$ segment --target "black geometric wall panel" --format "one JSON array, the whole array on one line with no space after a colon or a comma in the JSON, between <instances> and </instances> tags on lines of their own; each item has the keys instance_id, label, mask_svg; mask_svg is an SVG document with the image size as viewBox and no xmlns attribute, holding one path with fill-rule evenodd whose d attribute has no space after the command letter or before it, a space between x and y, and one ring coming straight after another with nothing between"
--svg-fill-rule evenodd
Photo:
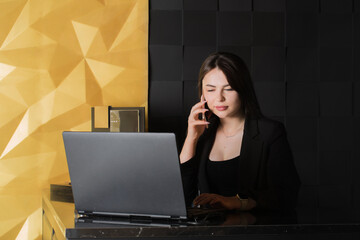
<instances>
[{"instance_id":1,"label":"black geometric wall panel","mask_svg":"<svg viewBox=\"0 0 360 240\"><path fill-rule=\"evenodd\" d=\"M217 51L225 51L232 52L242 57L250 70L260 105L264 114L285 124L296 165L302 181L299 202L301 206L318 207L334 207L338 205L354 204L360 200L360 30L360 0L150 0L149 75L150 79L149 106L149 131L176 132L179 149L186 134L187 120L190 109L198 100L197 81L199 69L203 60L211 53ZM334 196L341 196L341 201L333 201Z\"/></svg>"}]
</instances>

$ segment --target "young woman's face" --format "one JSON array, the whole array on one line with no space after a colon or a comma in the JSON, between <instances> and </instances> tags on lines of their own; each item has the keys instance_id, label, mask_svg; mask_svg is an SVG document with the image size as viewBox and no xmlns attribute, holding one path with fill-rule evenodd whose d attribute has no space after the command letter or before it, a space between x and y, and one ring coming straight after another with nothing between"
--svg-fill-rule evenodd
<instances>
[{"instance_id":1,"label":"young woman's face","mask_svg":"<svg viewBox=\"0 0 360 240\"><path fill-rule=\"evenodd\" d=\"M202 89L203 95L205 99L210 110L216 115L220 118L236 117L240 116L240 108L241 104L239 96L237 92L231 88L224 73L218 68L214 68L205 75L202 82Z\"/></svg>"}]
</instances>

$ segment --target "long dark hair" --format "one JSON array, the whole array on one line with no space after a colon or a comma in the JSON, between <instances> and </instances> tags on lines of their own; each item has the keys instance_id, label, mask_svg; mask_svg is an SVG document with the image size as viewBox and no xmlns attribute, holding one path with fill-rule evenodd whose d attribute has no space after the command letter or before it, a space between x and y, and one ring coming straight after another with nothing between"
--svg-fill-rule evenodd
<instances>
[{"instance_id":1,"label":"long dark hair","mask_svg":"<svg viewBox=\"0 0 360 240\"><path fill-rule=\"evenodd\" d=\"M254 118L259 118L263 116L261 112L255 92L252 80L248 69L246 65L242 59L236 55L231 53L223 52L218 52L210 55L206 58L201 67L199 73L198 84L199 96L203 95L202 94L202 84L204 76L214 68L219 68L225 75L229 84L239 95L241 103L241 107L240 111L245 117Z\"/></svg>"}]
</instances>

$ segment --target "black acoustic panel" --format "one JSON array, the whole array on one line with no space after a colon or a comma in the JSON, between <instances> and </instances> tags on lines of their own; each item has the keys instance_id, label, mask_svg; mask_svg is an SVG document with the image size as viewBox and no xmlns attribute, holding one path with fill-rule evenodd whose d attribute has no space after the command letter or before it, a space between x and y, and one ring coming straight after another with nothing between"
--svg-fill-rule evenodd
<instances>
[{"instance_id":1,"label":"black acoustic panel","mask_svg":"<svg viewBox=\"0 0 360 240\"><path fill-rule=\"evenodd\" d=\"M288 138L293 151L302 152L300 151L312 152L316 152L318 148L318 144L317 140L318 134L318 123L317 118L293 117L287 117L287 122L286 126L288 133Z\"/></svg>"},{"instance_id":2,"label":"black acoustic panel","mask_svg":"<svg viewBox=\"0 0 360 240\"><path fill-rule=\"evenodd\" d=\"M359 162L360 156L360 150L355 150L353 159L352 163L351 167L352 165L352 183L358 185L356 186L360 186L360 173L359 175L360 167L360 160Z\"/></svg>"},{"instance_id":3,"label":"black acoustic panel","mask_svg":"<svg viewBox=\"0 0 360 240\"><path fill-rule=\"evenodd\" d=\"M353 123L351 118L341 117L329 117L325 118L319 118L319 125L320 129L319 134L319 142L320 146L319 147L321 151L350 151L352 147L353 139Z\"/></svg>"},{"instance_id":4,"label":"black acoustic panel","mask_svg":"<svg viewBox=\"0 0 360 240\"><path fill-rule=\"evenodd\" d=\"M320 151L319 177L319 181L320 185L333 185L338 184L351 185L351 170L350 166L351 162L351 155L349 151Z\"/></svg>"},{"instance_id":5,"label":"black acoustic panel","mask_svg":"<svg viewBox=\"0 0 360 240\"><path fill-rule=\"evenodd\" d=\"M354 115L356 116L360 116L360 82L355 82L353 86L354 86L354 91L353 89L354 97Z\"/></svg>"},{"instance_id":6,"label":"black acoustic panel","mask_svg":"<svg viewBox=\"0 0 360 240\"><path fill-rule=\"evenodd\" d=\"M173 11L151 10L150 15L150 44L163 44L182 45L182 11Z\"/></svg>"},{"instance_id":7,"label":"black acoustic panel","mask_svg":"<svg viewBox=\"0 0 360 240\"><path fill-rule=\"evenodd\" d=\"M265 12L278 12L285 11L286 1L287 0L253 0L254 10L254 11Z\"/></svg>"},{"instance_id":8,"label":"black acoustic panel","mask_svg":"<svg viewBox=\"0 0 360 240\"><path fill-rule=\"evenodd\" d=\"M289 82L318 82L318 48L287 48L286 69L286 80Z\"/></svg>"},{"instance_id":9,"label":"black acoustic panel","mask_svg":"<svg viewBox=\"0 0 360 240\"><path fill-rule=\"evenodd\" d=\"M360 156L360 149L359 147L355 147L354 151L351 165L352 169L352 176L353 176L352 180L354 184L360 185L360 160L359 162ZM354 130L354 134L353 132L354 138L354 146L360 146L360 117L358 116L353 118Z\"/></svg>"},{"instance_id":10,"label":"black acoustic panel","mask_svg":"<svg viewBox=\"0 0 360 240\"><path fill-rule=\"evenodd\" d=\"M182 82L178 82L174 81L172 82L158 81L151 81L150 86L149 107L150 105L149 111L150 117L178 117L182 116L182 93L183 91Z\"/></svg>"},{"instance_id":11,"label":"black acoustic panel","mask_svg":"<svg viewBox=\"0 0 360 240\"><path fill-rule=\"evenodd\" d=\"M355 197L360 200L359 190L360 188L360 175L359 173L360 169L360 165L359 161L360 157L360 151L358 150L355 151L355 153L352 168L352 177L353 175L352 181L355 186L354 185L354 189L357 189L357 193L356 191L357 196ZM355 201L358 202L360 201Z\"/></svg>"},{"instance_id":12,"label":"black acoustic panel","mask_svg":"<svg viewBox=\"0 0 360 240\"><path fill-rule=\"evenodd\" d=\"M218 8L218 0L183 0L184 2L184 10L201 10L199 11L209 10L216 11Z\"/></svg>"},{"instance_id":13,"label":"black acoustic panel","mask_svg":"<svg viewBox=\"0 0 360 240\"><path fill-rule=\"evenodd\" d=\"M298 151L293 151L294 160L296 168L298 172L302 185L317 185L317 153L315 152L308 152L304 151L296 152Z\"/></svg>"},{"instance_id":14,"label":"black acoustic panel","mask_svg":"<svg viewBox=\"0 0 360 240\"><path fill-rule=\"evenodd\" d=\"M355 46L354 51L354 81L356 82L360 82L360 46Z\"/></svg>"},{"instance_id":15,"label":"black acoustic panel","mask_svg":"<svg viewBox=\"0 0 360 240\"><path fill-rule=\"evenodd\" d=\"M150 132L179 132L183 130L183 118L181 117L162 117L152 116L149 121L149 122L151 126L149 129Z\"/></svg>"},{"instance_id":16,"label":"black acoustic panel","mask_svg":"<svg viewBox=\"0 0 360 240\"><path fill-rule=\"evenodd\" d=\"M271 13L255 12L253 16L253 28L254 46L284 46L284 13Z\"/></svg>"},{"instance_id":17,"label":"black acoustic panel","mask_svg":"<svg viewBox=\"0 0 360 240\"><path fill-rule=\"evenodd\" d=\"M284 82L284 77L285 55L285 48L277 47L253 47L252 50L252 70L251 70L254 82L268 81L271 82Z\"/></svg>"},{"instance_id":18,"label":"black acoustic panel","mask_svg":"<svg viewBox=\"0 0 360 240\"><path fill-rule=\"evenodd\" d=\"M360 117L358 116L357 116L353 118L354 128L354 145L356 146L360 146ZM357 148L355 149L357 153L360 153L360 148ZM360 158L356 158L358 159L355 159L355 161L359 160ZM358 161L359 163L360 165L360 161Z\"/></svg>"},{"instance_id":19,"label":"black acoustic panel","mask_svg":"<svg viewBox=\"0 0 360 240\"><path fill-rule=\"evenodd\" d=\"M242 58L246 64L250 72L251 66L251 47L233 46L219 46L218 49L220 51L226 52L230 52L235 54Z\"/></svg>"},{"instance_id":20,"label":"black acoustic panel","mask_svg":"<svg viewBox=\"0 0 360 240\"><path fill-rule=\"evenodd\" d=\"M278 83L274 82L268 83L269 82L264 82L262 83L255 83L254 85L260 106L261 109L264 115L271 116L284 116L285 112L285 84L283 83Z\"/></svg>"},{"instance_id":21,"label":"black acoustic panel","mask_svg":"<svg viewBox=\"0 0 360 240\"><path fill-rule=\"evenodd\" d=\"M312 116L316 117L319 116L319 91L317 83L290 83L290 81L287 85L287 90L286 99L287 105L286 107L288 116Z\"/></svg>"},{"instance_id":22,"label":"black acoustic panel","mask_svg":"<svg viewBox=\"0 0 360 240\"><path fill-rule=\"evenodd\" d=\"M357 188L360 184L360 151L355 147L360 146L359 107L360 55L360 18L359 12L360 0L352 0L353 12L349 11L349 0L339 2L334 9L331 5L337 1L317 0L287 0L283 1L249 0L217 0L212 1L172 0L150 0L151 10L181 10L182 24L181 43L171 40L174 36L162 36L157 44L152 43L152 31L150 28L150 55L149 130L175 132L181 144L186 132L187 117L191 107L198 99L196 86L198 73L201 64L208 54L217 50L233 52L243 57L251 70L260 104L265 115L285 123L290 144L293 150L295 162L303 184L300 191L299 201L300 206L317 207L320 195L322 206L332 206L323 199L346 194L328 184L336 183L331 177L331 170L335 165L337 152L350 153L350 167L349 176L352 181L352 188L345 192L352 192L354 202ZM273 32L261 35L264 27L257 29L255 23L257 15L283 14L283 45L273 45L276 37ZM235 28L229 38L223 31L222 16L231 14L239 18L237 14L251 14L252 21L246 27L253 31L252 39L246 46L238 40L245 34L240 33L244 28L236 31L237 21L229 21L227 28ZM171 57L155 56L161 64L154 72L157 79L153 79L152 53L156 47L173 47L180 47L177 51L180 61L168 62ZM169 86L163 86L161 91L153 91L152 81L163 82L173 81L181 89L176 92L174 86L172 92L167 94ZM154 94L161 97L178 99L164 105L175 105L172 113L163 110L164 104L154 98ZM259 23L277 30L270 21L266 19ZM322 110L330 114L321 117L317 114L320 110L320 92ZM344 169L340 165L338 178L344 175ZM340 87L324 87L327 83L340 85ZM331 115L332 109L336 109L338 115ZM325 154L329 151L335 152L334 157L330 152L328 158ZM319 186L328 188L318 191ZM285 13L281 2L285 2ZM351 85L350 94L343 93L348 92ZM172 96L180 93L179 97ZM325 162L329 157L330 163ZM172 95L167 97L163 94Z\"/></svg>"},{"instance_id":23,"label":"black acoustic panel","mask_svg":"<svg viewBox=\"0 0 360 240\"><path fill-rule=\"evenodd\" d=\"M352 191L353 189L353 209L352 209L356 216L359 216L360 211L360 207L359 204L355 204L359 202L360 202L360 184L353 184L352 187L353 185ZM358 173L357 176L357 177L360 176ZM359 236L358 237L359 239Z\"/></svg>"},{"instance_id":24,"label":"black acoustic panel","mask_svg":"<svg viewBox=\"0 0 360 240\"><path fill-rule=\"evenodd\" d=\"M149 46L150 55L150 59L149 68L151 81L182 81L182 56L183 48L180 46L153 45L152 45Z\"/></svg>"},{"instance_id":25,"label":"black acoustic panel","mask_svg":"<svg viewBox=\"0 0 360 240\"><path fill-rule=\"evenodd\" d=\"M184 116L188 116L192 107L198 102L199 102L198 87L197 88L198 82L196 81L188 81L184 82L184 93L183 91L184 97Z\"/></svg>"},{"instance_id":26,"label":"black acoustic panel","mask_svg":"<svg viewBox=\"0 0 360 240\"><path fill-rule=\"evenodd\" d=\"M184 27L183 31L184 43L186 45L201 45L199 46L208 45L215 45L217 37L216 36L216 12L192 11L184 11Z\"/></svg>"},{"instance_id":27,"label":"black acoustic panel","mask_svg":"<svg viewBox=\"0 0 360 240\"><path fill-rule=\"evenodd\" d=\"M352 14L321 14L319 22L320 42L320 46L326 46L351 47L353 43L352 36L353 36L352 25Z\"/></svg>"},{"instance_id":28,"label":"black acoustic panel","mask_svg":"<svg viewBox=\"0 0 360 240\"><path fill-rule=\"evenodd\" d=\"M150 9L153 10L182 10L183 6L183 0L151 0L150 2L149 0Z\"/></svg>"},{"instance_id":29,"label":"black acoustic panel","mask_svg":"<svg viewBox=\"0 0 360 240\"><path fill-rule=\"evenodd\" d=\"M178 131L178 133L181 128L182 130L182 121L183 121L182 117L151 117L151 118L149 121L151 128L149 128L149 132L174 132Z\"/></svg>"},{"instance_id":30,"label":"black acoustic panel","mask_svg":"<svg viewBox=\"0 0 360 240\"><path fill-rule=\"evenodd\" d=\"M177 145L179 153L180 153L182 145L184 140L184 136L186 133L186 129L184 125L184 121L182 117L149 117L149 132L171 132L175 133L176 137Z\"/></svg>"},{"instance_id":31,"label":"black acoustic panel","mask_svg":"<svg viewBox=\"0 0 360 240\"><path fill-rule=\"evenodd\" d=\"M286 45L290 47L316 47L318 44L318 15L314 13L288 13L286 19Z\"/></svg>"},{"instance_id":32,"label":"black acoustic panel","mask_svg":"<svg viewBox=\"0 0 360 240\"><path fill-rule=\"evenodd\" d=\"M346 82L353 81L353 52L352 48L320 48L320 80L325 82Z\"/></svg>"},{"instance_id":33,"label":"black acoustic panel","mask_svg":"<svg viewBox=\"0 0 360 240\"><path fill-rule=\"evenodd\" d=\"M184 49L184 66L183 70L184 76L184 80L189 80L194 81L198 80L199 70L203 62L209 55L210 54L216 51L216 48L212 46L185 46Z\"/></svg>"},{"instance_id":34,"label":"black acoustic panel","mask_svg":"<svg viewBox=\"0 0 360 240\"><path fill-rule=\"evenodd\" d=\"M302 185L299 192L298 199L298 206L300 207L309 208L313 208L313 209L317 208L318 204L318 188L317 186L309 185ZM308 215L306 219L308 222ZM300 215L301 217L301 212Z\"/></svg>"},{"instance_id":35,"label":"black acoustic panel","mask_svg":"<svg viewBox=\"0 0 360 240\"><path fill-rule=\"evenodd\" d=\"M354 14L354 29L353 27L354 31L354 44L356 47L360 47L360 14Z\"/></svg>"},{"instance_id":36,"label":"black acoustic panel","mask_svg":"<svg viewBox=\"0 0 360 240\"><path fill-rule=\"evenodd\" d=\"M352 116L353 97L352 90L352 83L320 83L320 112L321 116Z\"/></svg>"},{"instance_id":37,"label":"black acoustic panel","mask_svg":"<svg viewBox=\"0 0 360 240\"><path fill-rule=\"evenodd\" d=\"M330 13L351 13L353 9L353 0L321 0L320 3L321 4L320 6L321 12Z\"/></svg>"},{"instance_id":38,"label":"black acoustic panel","mask_svg":"<svg viewBox=\"0 0 360 240\"><path fill-rule=\"evenodd\" d=\"M355 14L354 17L354 71L355 69L354 76L355 77L354 79L355 81L360 82L360 14ZM360 0L359 1L360 3Z\"/></svg>"},{"instance_id":39,"label":"black acoustic panel","mask_svg":"<svg viewBox=\"0 0 360 240\"><path fill-rule=\"evenodd\" d=\"M222 11L252 11L252 0L219 0L219 10Z\"/></svg>"},{"instance_id":40,"label":"black acoustic panel","mask_svg":"<svg viewBox=\"0 0 360 240\"><path fill-rule=\"evenodd\" d=\"M356 146L360 146L360 117L358 116L357 116L353 118L354 128L354 145ZM359 154L360 152L360 148L356 148L356 150ZM360 161L358 161L359 163L360 165ZM359 157L358 159L360 159Z\"/></svg>"},{"instance_id":41,"label":"black acoustic panel","mask_svg":"<svg viewBox=\"0 0 360 240\"><path fill-rule=\"evenodd\" d=\"M351 206L351 199L352 201L351 193L351 189L350 185L342 185L339 184L335 185L320 185L319 188L319 207L321 208L325 207L326 208L344 208L344 206ZM341 196L341 201L334 201L334 196ZM325 219L329 220L328 218Z\"/></svg>"},{"instance_id":42,"label":"black acoustic panel","mask_svg":"<svg viewBox=\"0 0 360 240\"><path fill-rule=\"evenodd\" d=\"M235 45L250 46L252 38L252 32L251 25L252 27L251 12L219 12L219 45Z\"/></svg>"},{"instance_id":43,"label":"black acoustic panel","mask_svg":"<svg viewBox=\"0 0 360 240\"><path fill-rule=\"evenodd\" d=\"M286 4L286 8L287 12L318 12L319 10L319 0L287 0Z\"/></svg>"}]
</instances>

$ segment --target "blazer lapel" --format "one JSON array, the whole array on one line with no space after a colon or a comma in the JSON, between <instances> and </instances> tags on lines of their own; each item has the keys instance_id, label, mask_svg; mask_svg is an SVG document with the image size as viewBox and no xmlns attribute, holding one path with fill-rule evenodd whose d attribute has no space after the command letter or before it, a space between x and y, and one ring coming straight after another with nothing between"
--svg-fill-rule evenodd
<instances>
[{"instance_id":1,"label":"blazer lapel","mask_svg":"<svg viewBox=\"0 0 360 240\"><path fill-rule=\"evenodd\" d=\"M238 179L239 189L242 189L247 192L249 188L253 188L256 187L262 153L263 155L263 141L259 139L258 121L256 120L247 119L245 126L244 135L241 149L239 165L239 172Z\"/></svg>"}]
</instances>

